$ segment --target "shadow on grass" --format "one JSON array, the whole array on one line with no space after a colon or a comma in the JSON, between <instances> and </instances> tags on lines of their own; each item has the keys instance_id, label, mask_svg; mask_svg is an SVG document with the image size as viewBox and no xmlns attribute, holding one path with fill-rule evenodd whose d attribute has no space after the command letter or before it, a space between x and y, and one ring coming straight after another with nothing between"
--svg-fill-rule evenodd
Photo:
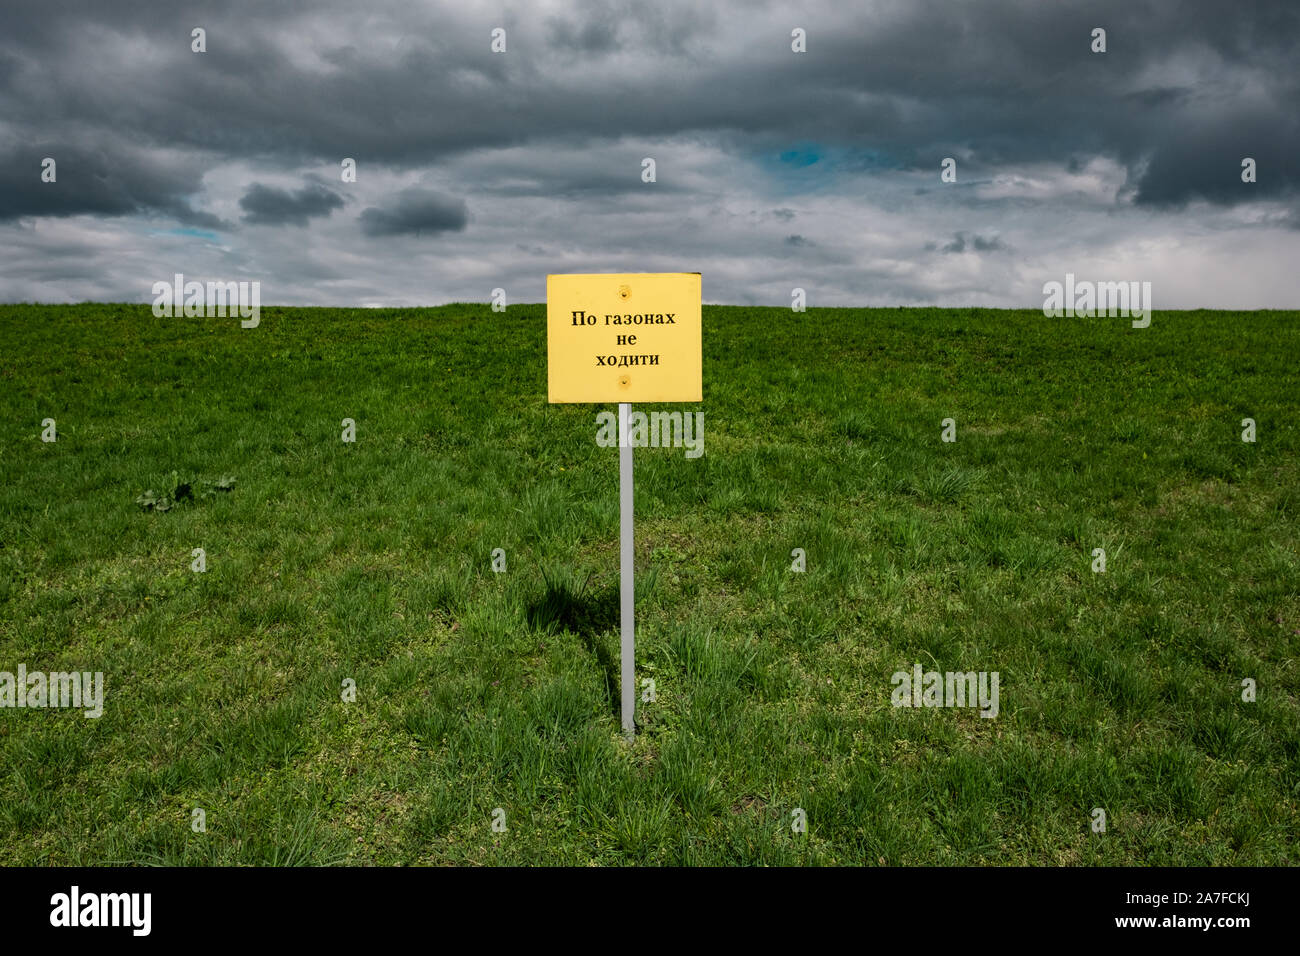
<instances>
[{"instance_id":1,"label":"shadow on grass","mask_svg":"<svg viewBox=\"0 0 1300 956\"><path fill-rule=\"evenodd\" d=\"M543 569L545 589L541 596L526 606L526 617L529 627L546 634L565 629L579 636L589 652L595 656L603 674L608 705L616 715L620 710L620 697L618 691L619 665L607 643L600 639L601 635L618 627L620 613L618 587L613 585L598 589L589 589L590 573L579 583L576 577L564 571L553 574Z\"/></svg>"}]
</instances>

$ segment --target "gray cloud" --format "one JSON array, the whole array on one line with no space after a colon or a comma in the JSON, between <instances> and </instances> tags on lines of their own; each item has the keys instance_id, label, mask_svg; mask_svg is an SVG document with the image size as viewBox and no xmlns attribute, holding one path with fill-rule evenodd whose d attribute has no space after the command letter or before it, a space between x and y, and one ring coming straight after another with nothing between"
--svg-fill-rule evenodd
<instances>
[{"instance_id":1,"label":"gray cloud","mask_svg":"<svg viewBox=\"0 0 1300 956\"><path fill-rule=\"evenodd\" d=\"M464 230L468 221L468 210L465 202L433 191L421 189L409 189L403 191L391 204L383 207L370 207L362 211L360 218L363 231L368 235L377 237L422 234Z\"/></svg>"},{"instance_id":2,"label":"gray cloud","mask_svg":"<svg viewBox=\"0 0 1300 956\"><path fill-rule=\"evenodd\" d=\"M533 12L484 12L460 3L206 1L201 10L140 0L66 0L54 6L9 5L0 52L0 295L97 296L135 287L156 264L183 254L218 273L275 268L285 300L328 294L341 304L428 296L481 297L498 284L538 288L547 268L712 268L705 290L734 301L787 300L791 285L809 288L812 302L880 294L900 301L1029 304L1047 271L1074 264L1169 272L1176 296L1295 302L1289 276L1300 219L1299 4L1278 0L1226 7L1218 0L1161 4L1114 0L1045 4L1035 0L766 4L576 0ZM427 234L454 232L464 258L441 256L424 264L437 283L413 282L355 244L358 231L418 257ZM62 241L101 249L92 266L38 269L22 252L31 242L51 255ZM141 219L228 233L240 219L253 226L224 239L145 229ZM58 158L59 183L39 183L39 159ZM939 160L957 158L958 183L940 184ZM279 230L311 225L289 256ZM1108 53L1089 52L1092 27L1108 29ZM508 29L508 53L489 52L490 30ZM1258 183L1240 183L1240 159L1258 160ZM640 183L641 157L656 158L658 183ZM358 182L338 180L341 158L357 158ZM808 30L808 53L790 52L792 27ZM208 53L190 52L190 29L206 28ZM346 202L363 210L358 218L329 215ZM1251 268L1229 266L1249 249Z\"/></svg>"},{"instance_id":3,"label":"gray cloud","mask_svg":"<svg viewBox=\"0 0 1300 956\"><path fill-rule=\"evenodd\" d=\"M256 225L276 225L287 224L305 227L312 217L327 217L336 209L344 205L343 199L335 192L318 183L309 184L296 191L291 191L254 183L240 201L240 206L245 210L244 221Z\"/></svg>"},{"instance_id":4,"label":"gray cloud","mask_svg":"<svg viewBox=\"0 0 1300 956\"><path fill-rule=\"evenodd\" d=\"M926 243L924 248L928 251L937 250L945 254L960 254L968 251L981 252L1006 251L1007 248L998 236L982 236L961 231L954 234L952 239L941 245L932 241Z\"/></svg>"}]
</instances>

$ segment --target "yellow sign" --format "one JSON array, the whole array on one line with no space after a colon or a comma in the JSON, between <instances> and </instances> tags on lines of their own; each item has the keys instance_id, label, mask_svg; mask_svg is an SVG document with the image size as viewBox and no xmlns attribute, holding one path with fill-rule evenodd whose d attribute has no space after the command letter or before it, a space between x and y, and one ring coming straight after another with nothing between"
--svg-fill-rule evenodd
<instances>
[{"instance_id":1,"label":"yellow sign","mask_svg":"<svg viewBox=\"0 0 1300 956\"><path fill-rule=\"evenodd\" d=\"M702 401L702 353L701 276L697 273L667 273L663 274L624 274L548 275L547 281L548 399L550 403L630 403Z\"/></svg>"}]
</instances>

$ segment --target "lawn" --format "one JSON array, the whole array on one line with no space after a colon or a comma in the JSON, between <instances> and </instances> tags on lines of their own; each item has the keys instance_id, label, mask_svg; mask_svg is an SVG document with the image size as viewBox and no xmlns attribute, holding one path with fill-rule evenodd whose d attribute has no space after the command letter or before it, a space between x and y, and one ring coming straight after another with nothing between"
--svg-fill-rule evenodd
<instances>
[{"instance_id":1,"label":"lawn","mask_svg":"<svg viewBox=\"0 0 1300 956\"><path fill-rule=\"evenodd\" d=\"M104 712L0 708L0 849L7 864L771 864L1294 865L1300 861L1300 312L1157 312L1145 330L1122 318L1049 319L1034 310L704 308L704 402L654 409L704 411L704 456L663 448L636 450L638 678L655 681L633 744L623 742L618 716L618 450L596 445L596 407L547 405L544 306L463 305L403 310L265 308L255 330L225 318L154 318L148 305L0 306L0 671L103 671ZM1000 710L892 707L892 673L923 669L999 672ZM194 491L165 512L137 502L181 483ZM41 441L44 419L55 419L57 442ZM1257 441L1242 441L1244 417L1256 421ZM792 571L793 549L805 549L806 572Z\"/></svg>"}]
</instances>

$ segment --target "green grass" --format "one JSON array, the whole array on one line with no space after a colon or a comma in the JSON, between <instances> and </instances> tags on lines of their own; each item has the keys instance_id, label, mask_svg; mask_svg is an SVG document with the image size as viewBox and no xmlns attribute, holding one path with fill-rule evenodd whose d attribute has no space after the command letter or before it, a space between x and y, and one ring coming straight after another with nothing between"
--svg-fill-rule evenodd
<instances>
[{"instance_id":1,"label":"green grass","mask_svg":"<svg viewBox=\"0 0 1300 956\"><path fill-rule=\"evenodd\" d=\"M547 406L543 307L465 305L398 311L265 308L257 330L230 319L155 319L146 305L0 306L0 670L103 670L108 687L100 720L61 710L0 710L0 849L7 864L633 864L1294 864L1300 861L1300 447L1297 313L1158 313L1145 331L1121 319L1047 319L1033 311L705 308L705 456L689 461L681 449L637 450L638 675L657 684L630 748L618 733L617 451L596 446L595 406ZM892 672L924 668L1001 673L1000 714L890 707ZM174 487L173 473L199 483L235 476L233 489L146 512L136 497ZM1089 831L1091 808L1107 810L1107 833ZM1258 421L1258 443L1241 442L1241 418ZM194 547L207 549L207 573L189 571ZM807 573L790 572L792 549L806 549ZM40 441L42 419L57 420L58 442ZM956 419L957 442L940 442L941 420ZM356 419L357 443L341 442L342 418ZM808 833L791 832L793 809L807 811ZM1244 677L1258 681L1258 701L1240 700ZM492 549L506 551L507 573L491 573ZM191 832L193 808L206 810L207 833ZM1106 574L1090 571L1096 547L1107 550ZM340 699L344 680L356 680L356 703Z\"/></svg>"}]
</instances>

